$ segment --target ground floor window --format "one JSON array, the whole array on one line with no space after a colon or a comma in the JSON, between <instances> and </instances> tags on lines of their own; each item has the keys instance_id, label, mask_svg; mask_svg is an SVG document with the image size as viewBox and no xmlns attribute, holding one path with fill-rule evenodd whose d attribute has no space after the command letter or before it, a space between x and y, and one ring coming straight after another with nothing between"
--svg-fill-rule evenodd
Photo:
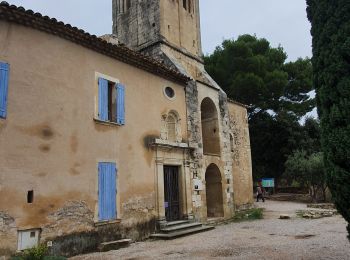
<instances>
[{"instance_id":1,"label":"ground floor window","mask_svg":"<svg viewBox=\"0 0 350 260\"><path fill-rule=\"evenodd\" d=\"M99 187L98 194L98 206L99 210L98 217L99 221L115 220L117 217L116 199L117 193L117 168L115 163L107 162L100 162L98 166L98 184L99 182L98 189Z\"/></svg>"}]
</instances>

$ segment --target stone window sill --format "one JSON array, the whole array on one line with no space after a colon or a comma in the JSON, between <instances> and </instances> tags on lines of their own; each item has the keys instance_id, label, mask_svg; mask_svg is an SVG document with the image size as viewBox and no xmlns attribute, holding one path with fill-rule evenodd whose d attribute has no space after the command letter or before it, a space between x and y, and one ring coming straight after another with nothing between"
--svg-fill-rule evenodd
<instances>
[{"instance_id":1,"label":"stone window sill","mask_svg":"<svg viewBox=\"0 0 350 260\"><path fill-rule=\"evenodd\" d=\"M117 220L113 220L99 221L95 222L94 224L96 227L101 226L112 224L114 224L121 223L121 219L115 219Z\"/></svg>"},{"instance_id":2,"label":"stone window sill","mask_svg":"<svg viewBox=\"0 0 350 260\"><path fill-rule=\"evenodd\" d=\"M204 153L205 156L220 157L222 156L220 154L210 153Z\"/></svg>"},{"instance_id":3,"label":"stone window sill","mask_svg":"<svg viewBox=\"0 0 350 260\"><path fill-rule=\"evenodd\" d=\"M165 140L159 139L154 139L152 143L149 145L152 147L159 147L176 148L185 149L189 149L191 150L195 148L189 146L187 143L179 142L173 142Z\"/></svg>"},{"instance_id":4,"label":"stone window sill","mask_svg":"<svg viewBox=\"0 0 350 260\"><path fill-rule=\"evenodd\" d=\"M95 123L108 126L117 126L117 127L121 126L120 124L113 122L109 121L105 121L95 118L92 119L96 122Z\"/></svg>"}]
</instances>

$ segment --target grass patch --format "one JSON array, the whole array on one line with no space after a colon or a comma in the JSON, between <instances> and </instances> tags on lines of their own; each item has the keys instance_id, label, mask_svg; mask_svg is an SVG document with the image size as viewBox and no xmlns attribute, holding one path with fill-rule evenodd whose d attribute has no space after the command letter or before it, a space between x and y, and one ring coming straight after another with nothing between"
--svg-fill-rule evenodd
<instances>
[{"instance_id":1,"label":"grass patch","mask_svg":"<svg viewBox=\"0 0 350 260\"><path fill-rule=\"evenodd\" d=\"M66 260L66 258L65 257L57 256L48 256L48 248L44 245L39 245L39 246L28 249L27 249L22 252L17 253L15 256L11 257L11 260Z\"/></svg>"},{"instance_id":2,"label":"grass patch","mask_svg":"<svg viewBox=\"0 0 350 260\"><path fill-rule=\"evenodd\" d=\"M251 209L245 210L237 212L233 218L234 223L235 222L248 221L260 219L263 219L263 209L261 208L255 208Z\"/></svg>"},{"instance_id":3,"label":"grass patch","mask_svg":"<svg viewBox=\"0 0 350 260\"><path fill-rule=\"evenodd\" d=\"M9 259L14 260L42 260L40 259L45 260L67 260L67 258L66 257L58 256L44 256L41 258L30 256L25 256L27 257L21 256L14 256Z\"/></svg>"}]
</instances>

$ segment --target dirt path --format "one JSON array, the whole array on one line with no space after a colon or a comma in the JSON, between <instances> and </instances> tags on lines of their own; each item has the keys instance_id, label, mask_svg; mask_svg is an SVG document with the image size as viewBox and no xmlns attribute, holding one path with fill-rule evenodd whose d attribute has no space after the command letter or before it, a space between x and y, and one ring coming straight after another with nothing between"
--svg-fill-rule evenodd
<instances>
[{"instance_id":1,"label":"dirt path","mask_svg":"<svg viewBox=\"0 0 350 260\"><path fill-rule=\"evenodd\" d=\"M295 210L306 208L305 204L286 202L280 202L268 201L264 203L259 203L259 206L264 206L266 209L265 219L250 222L234 223L226 225L218 226L215 230L169 241L149 241L132 244L129 248L103 253L98 253L75 257L74 260L111 259L211 259L281 259L285 260L294 259L350 259L350 244L346 237L346 223L344 219L339 216L313 220L307 220L296 217ZM279 214L289 214L293 217L288 220L278 220Z\"/></svg>"}]
</instances>

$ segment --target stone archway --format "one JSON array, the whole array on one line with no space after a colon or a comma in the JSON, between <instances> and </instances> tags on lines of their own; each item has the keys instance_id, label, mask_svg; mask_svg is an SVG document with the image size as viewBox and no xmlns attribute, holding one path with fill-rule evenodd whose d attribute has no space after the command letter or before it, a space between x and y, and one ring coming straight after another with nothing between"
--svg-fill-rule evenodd
<instances>
[{"instance_id":1,"label":"stone archway","mask_svg":"<svg viewBox=\"0 0 350 260\"><path fill-rule=\"evenodd\" d=\"M208 98L204 98L201 104L201 121L202 131L203 149L203 153L209 155L220 155L220 143L219 130L218 113L216 107L214 103L211 99L207 97Z\"/></svg>"},{"instance_id":2,"label":"stone archway","mask_svg":"<svg viewBox=\"0 0 350 260\"><path fill-rule=\"evenodd\" d=\"M222 181L221 174L219 168L214 164L210 164L206 171L205 177L206 183L206 194L207 212L207 216L208 218L219 217L223 217L224 215L223 202Z\"/></svg>"}]
</instances>

